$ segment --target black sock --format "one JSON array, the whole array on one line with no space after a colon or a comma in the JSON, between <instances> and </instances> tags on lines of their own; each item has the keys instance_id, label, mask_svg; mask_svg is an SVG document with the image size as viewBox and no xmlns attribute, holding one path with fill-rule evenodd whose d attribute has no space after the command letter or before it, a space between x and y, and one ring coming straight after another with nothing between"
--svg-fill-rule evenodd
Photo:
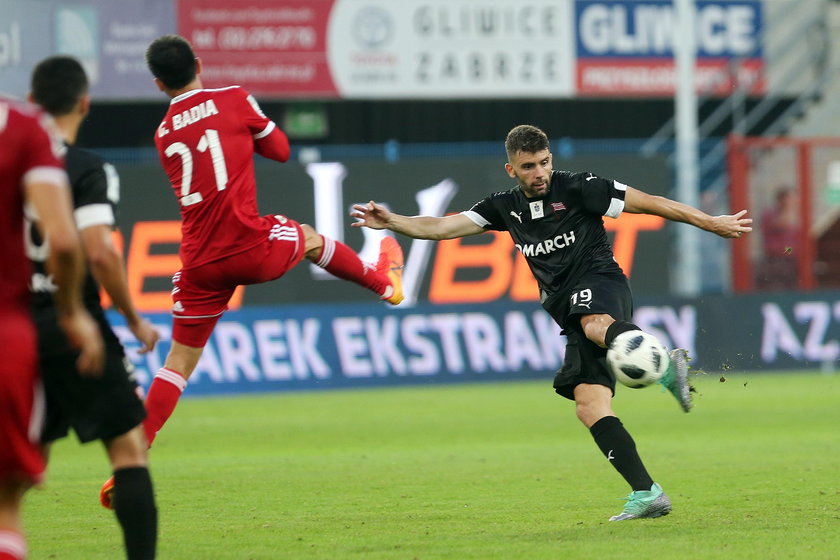
<instances>
[{"instance_id":1,"label":"black sock","mask_svg":"<svg viewBox=\"0 0 840 560\"><path fill-rule=\"evenodd\" d=\"M617 320L608 327L605 336L605 343L607 348L611 347L612 343L617 336L622 333L634 330L642 330L637 326L631 322Z\"/></svg>"},{"instance_id":2,"label":"black sock","mask_svg":"<svg viewBox=\"0 0 840 560\"><path fill-rule=\"evenodd\" d=\"M622 475L634 491L639 490L650 490L653 481L646 470L637 452L635 442L617 417L607 416L597 421L589 430L602 452L608 459L616 470Z\"/></svg>"},{"instance_id":3,"label":"black sock","mask_svg":"<svg viewBox=\"0 0 840 560\"><path fill-rule=\"evenodd\" d=\"M128 560L145 560L154 559L156 552L157 530L157 512L150 475L147 467L130 467L114 471L114 484L113 503L116 516L122 528L127 556Z\"/></svg>"}]
</instances>

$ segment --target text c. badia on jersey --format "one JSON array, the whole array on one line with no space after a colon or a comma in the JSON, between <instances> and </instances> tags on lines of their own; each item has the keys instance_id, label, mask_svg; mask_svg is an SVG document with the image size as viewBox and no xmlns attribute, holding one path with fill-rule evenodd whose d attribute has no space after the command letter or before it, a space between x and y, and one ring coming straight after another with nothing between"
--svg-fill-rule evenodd
<instances>
[{"instance_id":1,"label":"text c. badia on jersey","mask_svg":"<svg viewBox=\"0 0 840 560\"><path fill-rule=\"evenodd\" d=\"M573 230L567 233L563 233L551 238L536 244L529 244L525 245L515 244L516 248L526 257L534 257L551 253L569 246L575 242L575 234Z\"/></svg>"},{"instance_id":2,"label":"text c. badia on jersey","mask_svg":"<svg viewBox=\"0 0 840 560\"><path fill-rule=\"evenodd\" d=\"M178 130L210 116L219 114L219 111L212 99L208 99L180 113L172 114L172 125L174 130ZM162 123L159 128L158 136L163 137L169 132Z\"/></svg>"}]
</instances>

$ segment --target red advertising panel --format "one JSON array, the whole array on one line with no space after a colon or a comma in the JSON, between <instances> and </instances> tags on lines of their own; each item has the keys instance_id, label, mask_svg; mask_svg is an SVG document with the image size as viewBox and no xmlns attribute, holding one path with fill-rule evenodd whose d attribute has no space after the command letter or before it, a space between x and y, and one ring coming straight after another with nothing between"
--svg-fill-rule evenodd
<instances>
[{"instance_id":1,"label":"red advertising panel","mask_svg":"<svg viewBox=\"0 0 840 560\"><path fill-rule=\"evenodd\" d=\"M327 27L334 0L289 0L281 2L270 0L244 0L236 3L225 0L178 0L178 33L187 38L199 53L203 64L203 82L206 87L219 87L243 83L252 94L285 97L338 97L328 66L326 47Z\"/></svg>"}]
</instances>

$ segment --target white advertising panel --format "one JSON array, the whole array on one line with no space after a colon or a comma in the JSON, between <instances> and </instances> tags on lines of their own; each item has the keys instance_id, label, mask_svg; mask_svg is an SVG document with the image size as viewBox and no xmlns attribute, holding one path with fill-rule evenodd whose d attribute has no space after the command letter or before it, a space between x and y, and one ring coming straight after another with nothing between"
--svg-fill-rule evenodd
<instances>
[{"instance_id":1,"label":"white advertising panel","mask_svg":"<svg viewBox=\"0 0 840 560\"><path fill-rule=\"evenodd\" d=\"M334 81L342 98L436 98L567 97L573 94L574 38L570 2L553 0L476 0L453 2L446 0L368 0L337 0L333 8L328 29L328 56Z\"/></svg>"}]
</instances>

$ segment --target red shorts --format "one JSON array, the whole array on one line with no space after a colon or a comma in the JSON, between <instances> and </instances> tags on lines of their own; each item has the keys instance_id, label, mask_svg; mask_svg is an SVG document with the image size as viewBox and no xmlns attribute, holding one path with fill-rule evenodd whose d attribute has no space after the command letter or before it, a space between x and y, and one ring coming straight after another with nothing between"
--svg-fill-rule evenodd
<instances>
[{"instance_id":1,"label":"red shorts","mask_svg":"<svg viewBox=\"0 0 840 560\"><path fill-rule=\"evenodd\" d=\"M14 312L3 312L0 316L0 338L3 344L3 356L0 360L0 480L20 482L26 484L39 483L43 477L45 462L40 450L39 442L44 418L44 402L38 374L37 338L27 310Z\"/></svg>"},{"instance_id":2,"label":"red shorts","mask_svg":"<svg viewBox=\"0 0 840 560\"><path fill-rule=\"evenodd\" d=\"M238 286L267 282L279 278L303 259L305 247L305 237L298 223L283 216L273 216L266 220L267 225L266 236L262 243L243 252L193 268L180 271L173 278L174 287L172 291L173 307L173 340L190 347L204 347L216 323L227 308L227 304Z\"/></svg>"}]
</instances>

